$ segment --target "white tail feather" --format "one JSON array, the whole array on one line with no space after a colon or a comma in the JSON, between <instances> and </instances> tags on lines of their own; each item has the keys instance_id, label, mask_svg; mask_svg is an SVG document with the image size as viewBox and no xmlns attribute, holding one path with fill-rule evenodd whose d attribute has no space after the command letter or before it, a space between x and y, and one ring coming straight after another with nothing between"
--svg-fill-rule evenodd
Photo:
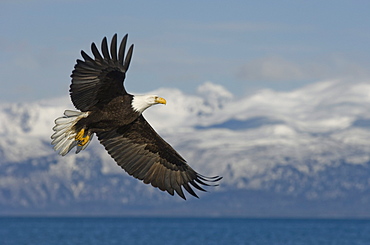
<instances>
[{"instance_id":1,"label":"white tail feather","mask_svg":"<svg viewBox=\"0 0 370 245\"><path fill-rule=\"evenodd\" d=\"M78 141L75 138L78 132L75 131L73 127L80 119L88 116L90 112L82 112L76 111L66 110L63 117L60 117L55 120L55 126L53 127L54 133L51 137L52 141L51 144L54 145L54 149L59 152L59 154L63 156L67 154L71 149L77 146L76 153L80 152L81 150L85 149L92 139L92 135L90 135L90 139L85 145L81 146L78 145Z\"/></svg>"}]
</instances>

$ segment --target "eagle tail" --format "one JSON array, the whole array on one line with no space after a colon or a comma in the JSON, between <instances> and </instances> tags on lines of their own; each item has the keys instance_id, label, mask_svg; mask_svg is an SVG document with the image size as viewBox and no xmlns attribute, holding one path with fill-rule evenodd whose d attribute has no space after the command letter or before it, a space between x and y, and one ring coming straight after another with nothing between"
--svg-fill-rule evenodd
<instances>
[{"instance_id":1,"label":"eagle tail","mask_svg":"<svg viewBox=\"0 0 370 245\"><path fill-rule=\"evenodd\" d=\"M54 132L51 137L52 141L51 144L55 146L53 147L59 154L63 156L67 154L72 148L77 147L76 152L77 153L86 148L90 142L92 138L92 133L83 131L77 132L74 127L74 126L79 120L88 116L90 112L82 112L69 110L65 110L63 117L60 117L55 120L55 125L53 128ZM84 139L82 144L81 139Z\"/></svg>"}]
</instances>

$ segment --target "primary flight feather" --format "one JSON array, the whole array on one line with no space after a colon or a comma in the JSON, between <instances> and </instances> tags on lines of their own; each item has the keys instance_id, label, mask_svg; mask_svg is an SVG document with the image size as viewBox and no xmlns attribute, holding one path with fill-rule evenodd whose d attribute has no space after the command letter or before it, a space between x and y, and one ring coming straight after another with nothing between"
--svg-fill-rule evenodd
<instances>
[{"instance_id":1,"label":"primary flight feather","mask_svg":"<svg viewBox=\"0 0 370 245\"><path fill-rule=\"evenodd\" d=\"M193 170L179 154L163 139L159 136L142 115L143 111L155 104L166 104L166 100L156 95L132 95L127 93L123 84L132 57L134 44L132 44L125 55L127 36L126 34L122 40L117 51L117 33L112 38L110 48L105 36L101 42L101 54L93 42L91 48L93 58L83 51L81 53L83 60L78 59L71 76L70 95L74 106L81 111L66 110L63 117L55 119L54 133L51 137L54 149L63 156L76 146L76 154L86 148L95 133L100 142L111 156L127 173L140 180L172 195L176 192L181 197L185 199L183 188L192 195L198 197L192 187L205 192L202 185L207 186L218 181L223 177L206 177Z\"/></svg>"}]
</instances>

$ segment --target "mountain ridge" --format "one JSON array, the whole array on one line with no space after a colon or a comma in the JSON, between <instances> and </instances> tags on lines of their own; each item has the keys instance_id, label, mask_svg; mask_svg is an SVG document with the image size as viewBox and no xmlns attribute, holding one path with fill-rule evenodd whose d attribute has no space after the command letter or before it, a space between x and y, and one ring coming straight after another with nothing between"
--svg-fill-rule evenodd
<instances>
[{"instance_id":1,"label":"mountain ridge","mask_svg":"<svg viewBox=\"0 0 370 245\"><path fill-rule=\"evenodd\" d=\"M199 193L200 199L189 197L185 202L134 179L117 166L96 139L85 151L76 155L72 152L63 158L51 149L50 138L54 119L62 115L64 109L74 109L67 97L24 104L20 103L0 105L0 158L0 215L16 214L31 214L48 215L52 214L75 215L113 214L118 215L145 215L246 216L295 216L342 217L347 216L370 217L370 211L366 209L370 203L370 110L370 84L366 82L353 83L346 81L333 80L320 82L289 92L262 90L243 98L236 98L224 88L210 82L201 85L196 94L190 95L175 89L164 88L151 92L165 98L169 103L165 106L154 106L143 114L153 126L188 162L197 171L205 175L220 175L224 177L218 187L208 188L209 193Z\"/></svg>"}]
</instances>

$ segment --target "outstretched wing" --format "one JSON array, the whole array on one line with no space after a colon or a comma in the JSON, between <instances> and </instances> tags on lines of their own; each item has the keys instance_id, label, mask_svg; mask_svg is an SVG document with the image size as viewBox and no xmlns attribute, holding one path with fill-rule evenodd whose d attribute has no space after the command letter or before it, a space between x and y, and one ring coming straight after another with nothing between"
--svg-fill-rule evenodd
<instances>
[{"instance_id":1,"label":"outstretched wing","mask_svg":"<svg viewBox=\"0 0 370 245\"><path fill-rule=\"evenodd\" d=\"M91 49L95 59L92 58L83 51L80 52L84 60L78 60L71 75L72 79L72 83L70 87L70 94L72 102L76 108L82 111L87 111L94 106L103 106L115 97L127 94L123 84L125 78L125 74L128 70L133 51L133 45L131 45L125 58L125 49L127 41L127 33L124 37L121 42L118 52L117 51L117 34L115 34L112 39L109 53L106 36L103 39L101 44L102 56L100 53L95 44L92 42Z\"/></svg>"},{"instance_id":2,"label":"outstretched wing","mask_svg":"<svg viewBox=\"0 0 370 245\"><path fill-rule=\"evenodd\" d=\"M199 174L191 168L181 156L165 141L159 136L144 118L142 115L137 120L130 124L111 131L103 132L98 132L97 135L101 143L117 163L120 166L127 172L134 177L141 180L147 184L151 183L152 186L157 187L161 190L167 192L172 195L176 192L180 196L186 200L182 187L193 196L198 197L192 187L202 191L206 191L200 185L210 186L207 182L216 182L223 177L206 177Z\"/></svg>"}]
</instances>

